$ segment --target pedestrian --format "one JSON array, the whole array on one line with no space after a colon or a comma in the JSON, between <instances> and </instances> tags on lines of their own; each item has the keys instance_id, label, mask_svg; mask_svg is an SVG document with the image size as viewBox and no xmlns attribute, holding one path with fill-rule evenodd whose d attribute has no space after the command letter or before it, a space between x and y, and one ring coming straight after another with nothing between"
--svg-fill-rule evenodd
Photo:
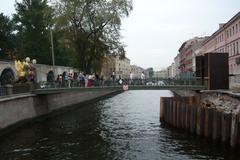
<instances>
[{"instance_id":1,"label":"pedestrian","mask_svg":"<svg viewBox=\"0 0 240 160\"><path fill-rule=\"evenodd\" d=\"M114 71L113 71L111 76L113 84L115 83L115 80L116 76Z\"/></svg>"},{"instance_id":2,"label":"pedestrian","mask_svg":"<svg viewBox=\"0 0 240 160\"><path fill-rule=\"evenodd\" d=\"M142 85L145 85L145 77L144 70L141 74L141 79Z\"/></svg>"},{"instance_id":3,"label":"pedestrian","mask_svg":"<svg viewBox=\"0 0 240 160\"><path fill-rule=\"evenodd\" d=\"M80 87L84 87L85 85L85 77L83 73L84 72L80 72L78 78L80 86Z\"/></svg>"},{"instance_id":4,"label":"pedestrian","mask_svg":"<svg viewBox=\"0 0 240 160\"><path fill-rule=\"evenodd\" d=\"M130 79L129 84L130 85L134 84L133 83L133 74L134 73L130 72L129 79Z\"/></svg>"},{"instance_id":5,"label":"pedestrian","mask_svg":"<svg viewBox=\"0 0 240 160\"><path fill-rule=\"evenodd\" d=\"M66 72L64 78L65 86L63 87L68 87L68 74Z\"/></svg>"},{"instance_id":6,"label":"pedestrian","mask_svg":"<svg viewBox=\"0 0 240 160\"><path fill-rule=\"evenodd\" d=\"M72 74L70 73L69 72L67 80L68 88L72 87L71 86L72 78Z\"/></svg>"}]
</instances>

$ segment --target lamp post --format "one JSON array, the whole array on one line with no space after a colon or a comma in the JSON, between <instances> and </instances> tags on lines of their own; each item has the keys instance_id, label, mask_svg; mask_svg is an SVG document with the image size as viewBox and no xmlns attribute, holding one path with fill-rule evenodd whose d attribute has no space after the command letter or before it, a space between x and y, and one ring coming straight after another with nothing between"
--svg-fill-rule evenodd
<instances>
[{"instance_id":1,"label":"lamp post","mask_svg":"<svg viewBox=\"0 0 240 160\"><path fill-rule=\"evenodd\" d=\"M54 69L55 67L55 61L54 52L53 39L52 30L50 27L50 34L51 40L51 44L52 58L52 63Z\"/></svg>"},{"instance_id":2,"label":"lamp post","mask_svg":"<svg viewBox=\"0 0 240 160\"><path fill-rule=\"evenodd\" d=\"M55 77L55 57L54 50L53 39L52 28L50 28L50 32L51 42L51 48L52 58L52 62L54 77ZM55 79L56 78L54 78L54 79Z\"/></svg>"}]
</instances>

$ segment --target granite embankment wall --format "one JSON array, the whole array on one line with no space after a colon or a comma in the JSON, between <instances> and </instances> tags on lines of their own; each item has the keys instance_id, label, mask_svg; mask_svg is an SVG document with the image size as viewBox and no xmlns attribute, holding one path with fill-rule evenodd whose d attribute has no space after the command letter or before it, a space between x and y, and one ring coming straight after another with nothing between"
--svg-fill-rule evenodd
<instances>
[{"instance_id":1,"label":"granite embankment wall","mask_svg":"<svg viewBox=\"0 0 240 160\"><path fill-rule=\"evenodd\" d=\"M234 94L223 92L205 92L195 96L185 97L161 97L160 116L160 121L164 124L166 124L175 128L181 129L196 135L208 138L209 140L223 142L224 144L228 144L233 147L240 146L240 103L238 94Z\"/></svg>"},{"instance_id":2,"label":"granite embankment wall","mask_svg":"<svg viewBox=\"0 0 240 160\"><path fill-rule=\"evenodd\" d=\"M17 95L11 97L1 98L0 101L0 130L5 129L20 122L33 119L45 115L47 115L61 109L67 108L72 105L97 99L116 94L122 92L119 90L109 90L104 90L96 91L78 92L56 93L51 94L37 95L33 94Z\"/></svg>"}]
</instances>

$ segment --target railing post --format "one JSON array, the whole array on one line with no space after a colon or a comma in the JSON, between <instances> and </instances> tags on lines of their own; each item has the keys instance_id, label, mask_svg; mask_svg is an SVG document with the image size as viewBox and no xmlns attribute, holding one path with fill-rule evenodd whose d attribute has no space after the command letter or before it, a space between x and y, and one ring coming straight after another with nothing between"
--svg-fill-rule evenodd
<instances>
[{"instance_id":1,"label":"railing post","mask_svg":"<svg viewBox=\"0 0 240 160\"><path fill-rule=\"evenodd\" d=\"M9 84L7 84L6 86L5 84L6 94L6 95L10 95L13 94L13 85Z\"/></svg>"}]
</instances>

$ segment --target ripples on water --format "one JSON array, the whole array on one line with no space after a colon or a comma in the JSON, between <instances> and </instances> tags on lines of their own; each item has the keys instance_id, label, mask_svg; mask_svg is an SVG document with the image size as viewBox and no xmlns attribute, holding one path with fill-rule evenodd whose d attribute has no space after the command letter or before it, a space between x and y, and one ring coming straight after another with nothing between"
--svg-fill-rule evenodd
<instances>
[{"instance_id":1,"label":"ripples on water","mask_svg":"<svg viewBox=\"0 0 240 160\"><path fill-rule=\"evenodd\" d=\"M7 159L22 160L77 160L82 159L105 160L120 159L147 160L170 159L237 159L239 155L236 154L236 151L229 151L214 144L212 145L202 139L190 136L187 134L165 128L159 122L160 96L172 96L171 92L167 91L128 91L114 97L92 104L81 106L80 104L75 110L43 120L30 125L26 125L21 128L17 129L8 135L0 137L0 159L7 160Z\"/></svg>"}]
</instances>

